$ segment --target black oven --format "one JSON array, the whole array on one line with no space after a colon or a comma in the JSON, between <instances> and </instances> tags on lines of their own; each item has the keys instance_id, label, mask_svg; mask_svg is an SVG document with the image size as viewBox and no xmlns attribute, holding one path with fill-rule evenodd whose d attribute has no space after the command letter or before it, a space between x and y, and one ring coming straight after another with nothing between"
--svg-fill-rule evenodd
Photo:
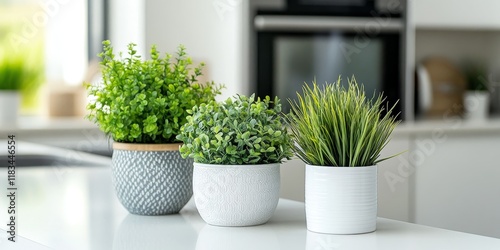
<instances>
[{"instance_id":1,"label":"black oven","mask_svg":"<svg viewBox=\"0 0 500 250\"><path fill-rule=\"evenodd\" d=\"M283 101L284 113L289 111L288 99L295 100L297 92L301 92L304 84L310 84L314 79L319 84L335 82L340 74L343 79L343 83L347 85L347 78L354 76L359 84L363 84L366 94L370 97L381 92L386 96L386 102L391 106L397 102L396 113L400 112L399 119L404 117L403 102L398 100L403 99L404 93L403 58L403 24L398 15L389 15L379 16L373 11L369 17L361 16L290 15L274 12L258 12L254 19L255 39L254 79L257 95L261 97L268 95L273 96L277 95Z\"/></svg>"}]
</instances>

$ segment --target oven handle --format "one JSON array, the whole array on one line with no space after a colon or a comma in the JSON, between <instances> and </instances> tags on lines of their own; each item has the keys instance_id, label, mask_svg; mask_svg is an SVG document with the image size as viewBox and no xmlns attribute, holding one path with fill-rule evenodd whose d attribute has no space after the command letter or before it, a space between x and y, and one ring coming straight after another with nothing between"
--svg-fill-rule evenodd
<instances>
[{"instance_id":1,"label":"oven handle","mask_svg":"<svg viewBox=\"0 0 500 250\"><path fill-rule=\"evenodd\" d=\"M386 33L393 32L398 32L403 30L403 26L402 19L388 16L374 17L330 17L292 16L266 15L257 15L254 20L254 25L257 31L329 31L333 30L348 31L355 31L364 30L374 32L382 32Z\"/></svg>"}]
</instances>

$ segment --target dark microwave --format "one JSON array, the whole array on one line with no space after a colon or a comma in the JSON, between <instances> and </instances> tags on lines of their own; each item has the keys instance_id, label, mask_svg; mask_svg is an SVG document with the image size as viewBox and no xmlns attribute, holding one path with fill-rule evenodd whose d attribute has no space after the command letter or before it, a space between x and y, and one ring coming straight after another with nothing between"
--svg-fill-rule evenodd
<instances>
[{"instance_id":1,"label":"dark microwave","mask_svg":"<svg viewBox=\"0 0 500 250\"><path fill-rule=\"evenodd\" d=\"M396 113L400 113L399 118L403 119L405 110L402 100L404 95L403 56L403 24L398 17L390 17L382 22L375 17L309 15L292 15L258 12L254 19L255 40L254 79L257 96L278 96L283 102L284 113L289 110L288 100L295 100L297 92L301 92L304 84L309 84L314 80L319 84L335 82L340 74L347 85L347 77L355 76L358 83L363 85L368 97L382 92L386 97L387 104L391 106L396 103Z\"/></svg>"}]
</instances>

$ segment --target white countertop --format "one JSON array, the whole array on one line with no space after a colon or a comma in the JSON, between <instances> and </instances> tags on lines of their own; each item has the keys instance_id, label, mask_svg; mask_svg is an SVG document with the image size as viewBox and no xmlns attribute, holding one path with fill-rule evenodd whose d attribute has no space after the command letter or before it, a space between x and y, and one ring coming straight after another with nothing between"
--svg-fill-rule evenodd
<instances>
[{"instance_id":1,"label":"white countertop","mask_svg":"<svg viewBox=\"0 0 500 250\"><path fill-rule=\"evenodd\" d=\"M306 230L304 203L281 199L275 214L268 223L260 226L238 228L230 227L218 227L207 225L200 217L192 200L178 215L158 216L139 216L130 214L119 204L112 187L109 166L90 166L86 167L64 166L55 167L17 167L17 228L18 242L14 243L6 240L7 232L0 230L0 249L65 249L77 250L120 249L173 249L177 250L190 249L244 249L285 249L289 250L300 249L382 249L386 250L395 249L468 249L500 249L500 239L486 237L434 228L380 218L377 222L377 232L358 235L328 235L313 233ZM7 212L7 197L3 194L0 199L0 207L1 229L6 230ZM0 168L0 188L6 191L7 168ZM110 163L110 159L100 157L93 159L101 163ZM57 154L70 151L60 151L44 147L44 149Z\"/></svg>"}]
</instances>

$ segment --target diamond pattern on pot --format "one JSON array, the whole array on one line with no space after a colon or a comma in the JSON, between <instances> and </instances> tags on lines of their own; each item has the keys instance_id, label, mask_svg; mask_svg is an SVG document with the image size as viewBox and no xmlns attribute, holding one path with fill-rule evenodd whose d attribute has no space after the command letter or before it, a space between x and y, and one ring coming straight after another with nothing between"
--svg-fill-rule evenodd
<instances>
[{"instance_id":1,"label":"diamond pattern on pot","mask_svg":"<svg viewBox=\"0 0 500 250\"><path fill-rule=\"evenodd\" d=\"M112 178L118 198L123 206L131 213L142 215L158 215L178 213L190 199L192 195L192 177L193 169L192 160L188 159L182 159L178 151L139 151L117 150L115 148L112 159Z\"/></svg>"}]
</instances>

